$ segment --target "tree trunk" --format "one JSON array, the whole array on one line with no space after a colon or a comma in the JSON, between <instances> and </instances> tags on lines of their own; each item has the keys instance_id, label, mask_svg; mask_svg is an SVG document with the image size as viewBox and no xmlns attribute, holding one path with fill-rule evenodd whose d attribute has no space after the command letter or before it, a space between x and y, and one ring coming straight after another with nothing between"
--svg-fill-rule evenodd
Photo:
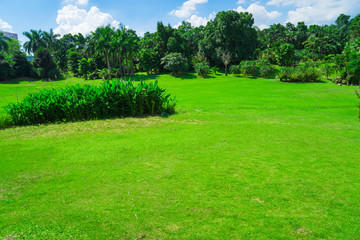
<instances>
[{"instance_id":1,"label":"tree trunk","mask_svg":"<svg viewBox=\"0 0 360 240\"><path fill-rule=\"evenodd\" d=\"M129 66L128 61L128 57L127 55L125 61L126 59L126 74L128 77L129 73Z\"/></svg>"},{"instance_id":2,"label":"tree trunk","mask_svg":"<svg viewBox=\"0 0 360 240\"><path fill-rule=\"evenodd\" d=\"M131 66L131 76L134 77L134 66L133 59L132 57L130 62Z\"/></svg>"},{"instance_id":3,"label":"tree trunk","mask_svg":"<svg viewBox=\"0 0 360 240\"><path fill-rule=\"evenodd\" d=\"M118 62L119 70L121 78L123 77L122 68L121 58L119 56L118 58Z\"/></svg>"},{"instance_id":4,"label":"tree trunk","mask_svg":"<svg viewBox=\"0 0 360 240\"><path fill-rule=\"evenodd\" d=\"M106 58L108 70L110 70L111 69L110 64L109 56L107 53Z\"/></svg>"}]
</instances>

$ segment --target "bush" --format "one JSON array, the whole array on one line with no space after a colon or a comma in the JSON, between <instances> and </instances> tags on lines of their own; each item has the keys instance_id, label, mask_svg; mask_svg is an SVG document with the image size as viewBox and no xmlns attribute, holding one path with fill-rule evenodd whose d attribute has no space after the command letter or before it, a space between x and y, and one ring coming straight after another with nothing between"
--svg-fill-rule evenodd
<instances>
[{"instance_id":1,"label":"bush","mask_svg":"<svg viewBox=\"0 0 360 240\"><path fill-rule=\"evenodd\" d=\"M175 111L175 99L170 98L170 95L165 94L165 90L159 87L157 82L134 84L131 81L113 80L103 82L100 86L84 85L78 85L57 89L45 89L35 93L31 93L20 102L8 104L5 109L10 118L12 123L17 125L38 124L68 121L74 121L94 119L102 119L116 117L159 114L163 112L170 114Z\"/></svg>"},{"instance_id":2,"label":"bush","mask_svg":"<svg viewBox=\"0 0 360 240\"><path fill-rule=\"evenodd\" d=\"M240 64L240 69L241 73L243 73L245 77L250 74L253 76L256 76L258 72L258 68L256 64L256 61L242 61Z\"/></svg>"},{"instance_id":3,"label":"bush","mask_svg":"<svg viewBox=\"0 0 360 240\"><path fill-rule=\"evenodd\" d=\"M279 72L277 77L281 80L279 81L288 81L290 78L291 73L293 72L293 68L289 67L284 67L282 68L281 68L280 72Z\"/></svg>"},{"instance_id":4,"label":"bush","mask_svg":"<svg viewBox=\"0 0 360 240\"><path fill-rule=\"evenodd\" d=\"M320 74L316 69L301 67L283 67L279 73L277 77L281 80L279 81L292 82L315 82L320 80Z\"/></svg>"},{"instance_id":5,"label":"bush","mask_svg":"<svg viewBox=\"0 0 360 240\"><path fill-rule=\"evenodd\" d=\"M237 75L241 73L240 65L232 65L229 70L231 74Z\"/></svg>"},{"instance_id":6,"label":"bush","mask_svg":"<svg viewBox=\"0 0 360 240\"><path fill-rule=\"evenodd\" d=\"M260 77L264 77L269 76L274 73L275 69L275 67L271 64L269 60L265 59L262 59L257 61L258 73Z\"/></svg>"},{"instance_id":7,"label":"bush","mask_svg":"<svg viewBox=\"0 0 360 240\"><path fill-rule=\"evenodd\" d=\"M185 72L187 69L187 64L186 66L187 59L183 57L182 56L180 53L170 53L161 59L161 64L163 64L165 69L169 71L174 74L179 74L177 73Z\"/></svg>"},{"instance_id":8,"label":"bush","mask_svg":"<svg viewBox=\"0 0 360 240\"><path fill-rule=\"evenodd\" d=\"M213 66L211 69L215 75L216 75L219 70L219 68L217 66Z\"/></svg>"},{"instance_id":9,"label":"bush","mask_svg":"<svg viewBox=\"0 0 360 240\"><path fill-rule=\"evenodd\" d=\"M113 77L112 74L111 70L110 70L106 68L101 69L103 70L98 70L98 76L104 80L108 80L112 78Z\"/></svg>"},{"instance_id":10,"label":"bush","mask_svg":"<svg viewBox=\"0 0 360 240\"><path fill-rule=\"evenodd\" d=\"M210 68L209 65L204 62L198 62L200 63L196 63L194 67L197 74L200 76L206 77L210 72Z\"/></svg>"},{"instance_id":11,"label":"bush","mask_svg":"<svg viewBox=\"0 0 360 240\"><path fill-rule=\"evenodd\" d=\"M243 61L238 65L233 65L229 68L231 73L236 75L242 73L243 73L246 78L247 75L251 75L254 77L259 76L263 77L271 75L275 70L275 68L271 63L270 61L266 59L261 59L263 60L251 61Z\"/></svg>"},{"instance_id":12,"label":"bush","mask_svg":"<svg viewBox=\"0 0 360 240\"><path fill-rule=\"evenodd\" d=\"M10 64L8 60L3 56L2 56L0 52L0 81L7 80L13 77L14 76L13 69Z\"/></svg>"},{"instance_id":13,"label":"bush","mask_svg":"<svg viewBox=\"0 0 360 240\"><path fill-rule=\"evenodd\" d=\"M94 80L99 78L99 72L97 71L96 71L89 73L90 74L86 77L89 78L87 79Z\"/></svg>"}]
</instances>

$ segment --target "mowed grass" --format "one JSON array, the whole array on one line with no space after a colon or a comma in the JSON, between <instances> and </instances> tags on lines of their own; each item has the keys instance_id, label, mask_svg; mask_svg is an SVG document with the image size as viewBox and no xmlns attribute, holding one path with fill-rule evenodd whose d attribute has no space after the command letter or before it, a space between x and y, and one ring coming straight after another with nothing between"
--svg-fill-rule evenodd
<instances>
[{"instance_id":1,"label":"mowed grass","mask_svg":"<svg viewBox=\"0 0 360 240\"><path fill-rule=\"evenodd\" d=\"M215 78L199 79L189 75L181 78L158 74L159 85L178 98L178 113L167 118L156 117L120 119L10 128L0 131L0 238L11 239L192 239L357 239L360 235L360 126L358 118L358 100L354 94L356 87L338 86L329 82L304 84L282 83L275 79L251 79L219 76ZM1 106L37 88L62 86L79 82L92 82L76 79L54 82L25 82L0 84Z\"/></svg>"}]
</instances>

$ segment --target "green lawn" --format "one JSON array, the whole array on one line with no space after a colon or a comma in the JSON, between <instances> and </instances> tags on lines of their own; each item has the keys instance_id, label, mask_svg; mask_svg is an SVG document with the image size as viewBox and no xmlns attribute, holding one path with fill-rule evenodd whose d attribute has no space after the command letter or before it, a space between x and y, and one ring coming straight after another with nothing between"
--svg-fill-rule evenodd
<instances>
[{"instance_id":1,"label":"green lawn","mask_svg":"<svg viewBox=\"0 0 360 240\"><path fill-rule=\"evenodd\" d=\"M219 76L215 78L200 79L190 75L182 78L166 75L150 76L157 79L161 85L178 98L177 114L168 118L154 117L121 119L11 128L0 131L0 239L229 239L360 239L360 124L358 120L358 100L354 94L356 87L338 86L330 82L301 84L283 83L274 79L250 79ZM0 83L0 107L38 88L63 86L85 81L74 78L50 83L22 81L13 83Z\"/></svg>"}]
</instances>

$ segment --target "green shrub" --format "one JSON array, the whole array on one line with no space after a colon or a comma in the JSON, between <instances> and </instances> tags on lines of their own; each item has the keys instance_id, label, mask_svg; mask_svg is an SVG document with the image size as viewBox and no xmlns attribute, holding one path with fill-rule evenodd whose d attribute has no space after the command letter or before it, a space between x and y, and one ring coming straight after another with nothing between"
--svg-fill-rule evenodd
<instances>
[{"instance_id":1,"label":"green shrub","mask_svg":"<svg viewBox=\"0 0 360 240\"><path fill-rule=\"evenodd\" d=\"M279 81L288 81L290 78L291 73L293 72L293 68L289 67L284 67L282 68L281 68L280 72L279 72L277 77L281 80Z\"/></svg>"},{"instance_id":2,"label":"green shrub","mask_svg":"<svg viewBox=\"0 0 360 240\"><path fill-rule=\"evenodd\" d=\"M229 70L231 74L233 74L237 75L241 73L240 65L231 65Z\"/></svg>"},{"instance_id":3,"label":"green shrub","mask_svg":"<svg viewBox=\"0 0 360 240\"><path fill-rule=\"evenodd\" d=\"M233 65L230 67L230 71L232 74L239 75L237 74L243 73L246 78L247 75L251 75L254 77L260 76L263 77L268 76L274 73L275 69L275 68L268 59L262 59L261 60L253 61L243 61L238 65Z\"/></svg>"},{"instance_id":4,"label":"green shrub","mask_svg":"<svg viewBox=\"0 0 360 240\"><path fill-rule=\"evenodd\" d=\"M198 62L200 63L196 63L194 67L197 74L200 76L206 77L210 72L210 68L209 65L204 62Z\"/></svg>"},{"instance_id":5,"label":"green shrub","mask_svg":"<svg viewBox=\"0 0 360 240\"><path fill-rule=\"evenodd\" d=\"M216 75L219 70L219 68L217 66L213 66L211 69L215 75Z\"/></svg>"},{"instance_id":6,"label":"green shrub","mask_svg":"<svg viewBox=\"0 0 360 240\"><path fill-rule=\"evenodd\" d=\"M180 53L171 53L165 56L166 57L161 58L161 64L164 65L164 69L165 69L173 74L177 74L183 72L185 72L187 69L187 64L186 66L187 59L183 57L182 56Z\"/></svg>"},{"instance_id":7,"label":"green shrub","mask_svg":"<svg viewBox=\"0 0 360 240\"><path fill-rule=\"evenodd\" d=\"M242 61L240 64L240 70L244 75L245 77L250 74L250 75L255 76L257 76L258 71L258 67L257 66L256 61Z\"/></svg>"},{"instance_id":8,"label":"green shrub","mask_svg":"<svg viewBox=\"0 0 360 240\"><path fill-rule=\"evenodd\" d=\"M112 75L112 71L106 68L101 69L103 70L98 70L98 76L104 80L107 80L112 78L113 77Z\"/></svg>"},{"instance_id":9,"label":"green shrub","mask_svg":"<svg viewBox=\"0 0 360 240\"><path fill-rule=\"evenodd\" d=\"M270 61L266 59L261 59L263 60L258 60L256 64L257 64L258 72L258 73L260 77L264 77L269 76L273 74L275 70L275 68L271 63Z\"/></svg>"},{"instance_id":10,"label":"green shrub","mask_svg":"<svg viewBox=\"0 0 360 240\"><path fill-rule=\"evenodd\" d=\"M320 76L321 76L318 70L310 68L302 67L283 67L279 73L277 77L281 80L279 81L290 82L315 82L320 80Z\"/></svg>"},{"instance_id":11,"label":"green shrub","mask_svg":"<svg viewBox=\"0 0 360 240\"><path fill-rule=\"evenodd\" d=\"M134 84L130 81L114 80L103 82L100 86L86 85L76 85L58 89L45 89L35 93L31 93L20 102L8 104L5 108L11 119L11 122L16 125L38 124L69 121L74 121L94 119L103 119L107 118L118 117L159 114L163 112L172 113L175 111L175 99L170 98L170 95L165 94L165 90L159 87L157 81L153 83L144 83Z\"/></svg>"},{"instance_id":12,"label":"green shrub","mask_svg":"<svg viewBox=\"0 0 360 240\"><path fill-rule=\"evenodd\" d=\"M206 77L209 73L210 75L211 70L209 65L210 65L206 58L203 54L199 53L197 55L193 57L192 61L191 61L195 71L198 75L199 76Z\"/></svg>"},{"instance_id":13,"label":"green shrub","mask_svg":"<svg viewBox=\"0 0 360 240\"><path fill-rule=\"evenodd\" d=\"M100 78L99 77L99 72L98 71L94 71L90 73L89 73L87 77L88 79L93 80Z\"/></svg>"}]
</instances>

